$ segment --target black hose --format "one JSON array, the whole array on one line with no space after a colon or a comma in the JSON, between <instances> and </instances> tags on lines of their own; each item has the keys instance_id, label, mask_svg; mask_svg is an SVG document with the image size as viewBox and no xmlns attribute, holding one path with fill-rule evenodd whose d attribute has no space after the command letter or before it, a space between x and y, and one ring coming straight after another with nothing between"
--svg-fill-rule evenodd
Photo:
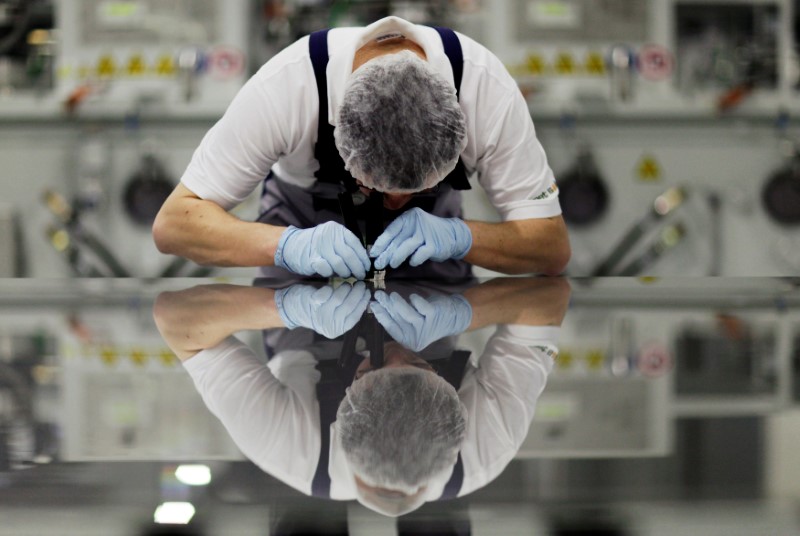
<instances>
[{"instance_id":1,"label":"black hose","mask_svg":"<svg viewBox=\"0 0 800 536\"><path fill-rule=\"evenodd\" d=\"M21 2L23 5L22 12L18 14L16 19L9 34L0 39L0 55L7 53L10 49L14 47L25 34L33 13L33 5L36 0L22 0Z\"/></svg>"}]
</instances>

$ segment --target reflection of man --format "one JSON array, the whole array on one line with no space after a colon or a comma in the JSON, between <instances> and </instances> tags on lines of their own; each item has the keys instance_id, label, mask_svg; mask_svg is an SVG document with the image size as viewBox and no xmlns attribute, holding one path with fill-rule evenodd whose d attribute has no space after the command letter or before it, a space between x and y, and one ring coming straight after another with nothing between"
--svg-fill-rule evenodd
<instances>
[{"instance_id":1,"label":"reflection of man","mask_svg":"<svg viewBox=\"0 0 800 536\"><path fill-rule=\"evenodd\" d=\"M394 342L385 344L383 367L374 371L367 355L362 358L344 398L333 406L336 422L326 422L323 390L326 380L313 346L281 347L265 366L246 345L228 335L244 329L265 329L294 321L275 305L274 293L271 289L215 286L160 295L154 314L167 341L183 361L210 410L222 421L243 453L266 472L310 496L320 473L320 460L328 459L321 472L328 481L327 497L338 500L356 499L370 508L387 515L400 515L448 494L460 459L460 475L453 496L464 496L494 479L513 458L527 431L556 351L554 340L566 308L570 287L562 280L499 279L470 289L457 298L470 306L469 330L500 323L480 357L462 365L456 378ZM437 300L415 300L415 309L433 317L433 310L424 306ZM340 296L339 303L360 304L363 300Z\"/></svg>"},{"instance_id":2,"label":"reflection of man","mask_svg":"<svg viewBox=\"0 0 800 536\"><path fill-rule=\"evenodd\" d=\"M386 345L384 366L377 370L369 370L368 359L363 360L356 377L338 408L335 425L342 451L353 472L358 500L388 515L398 515L416 508L428 499L430 484L438 482L449 483L466 431L466 409L461 402L455 387L435 372L432 366L418 355L393 342ZM437 491L437 498L444 493Z\"/></svg>"}]
</instances>

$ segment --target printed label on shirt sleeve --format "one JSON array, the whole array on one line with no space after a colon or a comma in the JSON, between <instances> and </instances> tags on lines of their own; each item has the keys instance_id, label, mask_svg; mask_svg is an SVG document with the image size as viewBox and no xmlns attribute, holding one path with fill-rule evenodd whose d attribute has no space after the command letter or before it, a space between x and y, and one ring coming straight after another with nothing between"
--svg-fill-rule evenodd
<instances>
[{"instance_id":1,"label":"printed label on shirt sleeve","mask_svg":"<svg viewBox=\"0 0 800 536\"><path fill-rule=\"evenodd\" d=\"M557 348L552 346L534 346L533 348L543 353L548 356L554 360L558 358L559 353Z\"/></svg>"},{"instance_id":2,"label":"printed label on shirt sleeve","mask_svg":"<svg viewBox=\"0 0 800 536\"><path fill-rule=\"evenodd\" d=\"M558 190L557 184L553 183L546 190L535 197L533 197L533 200L542 200L549 199L553 197L557 194Z\"/></svg>"}]
</instances>

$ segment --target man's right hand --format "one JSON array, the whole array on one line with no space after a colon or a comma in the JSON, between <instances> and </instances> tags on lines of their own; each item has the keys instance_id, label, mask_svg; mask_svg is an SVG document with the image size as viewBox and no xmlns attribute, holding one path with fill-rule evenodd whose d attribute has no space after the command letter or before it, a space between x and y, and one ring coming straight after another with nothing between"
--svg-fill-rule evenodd
<instances>
[{"instance_id":1,"label":"man's right hand","mask_svg":"<svg viewBox=\"0 0 800 536\"><path fill-rule=\"evenodd\" d=\"M313 275L318 274L324 277L330 277L335 274L341 277L354 277L358 279L364 279L370 267L370 260L366 250L359 239L345 227L335 222L328 222L309 229L302 229L292 226L282 233L275 255L275 265L302 275Z\"/></svg>"},{"instance_id":2,"label":"man's right hand","mask_svg":"<svg viewBox=\"0 0 800 536\"><path fill-rule=\"evenodd\" d=\"M335 338L349 331L361 318L366 310L372 294L364 282L359 281L352 285L344 283L335 289L329 284L320 288L299 283L275 292L275 303L282 320L289 329L300 327L308 328L331 339Z\"/></svg>"}]
</instances>

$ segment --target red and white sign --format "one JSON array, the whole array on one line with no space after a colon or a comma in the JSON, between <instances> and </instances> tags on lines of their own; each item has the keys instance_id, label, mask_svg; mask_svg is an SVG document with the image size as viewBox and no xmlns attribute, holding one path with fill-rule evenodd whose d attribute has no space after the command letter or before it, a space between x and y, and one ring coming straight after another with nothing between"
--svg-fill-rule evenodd
<instances>
[{"instance_id":1,"label":"red and white sign","mask_svg":"<svg viewBox=\"0 0 800 536\"><path fill-rule=\"evenodd\" d=\"M228 79L236 77L242 74L245 69L245 56L243 52L236 48L227 46L216 46L208 54L208 73L215 78L222 79Z\"/></svg>"},{"instance_id":2,"label":"red and white sign","mask_svg":"<svg viewBox=\"0 0 800 536\"><path fill-rule=\"evenodd\" d=\"M642 346L637 357L637 367L644 376L653 377L658 377L671 370L673 365L672 357L668 349L663 344L652 342Z\"/></svg>"},{"instance_id":3,"label":"red and white sign","mask_svg":"<svg viewBox=\"0 0 800 536\"><path fill-rule=\"evenodd\" d=\"M651 44L645 46L639 51L638 58L638 68L641 75L644 79L652 81L661 81L670 77L674 70L675 63L673 55L667 48L660 45Z\"/></svg>"}]
</instances>

